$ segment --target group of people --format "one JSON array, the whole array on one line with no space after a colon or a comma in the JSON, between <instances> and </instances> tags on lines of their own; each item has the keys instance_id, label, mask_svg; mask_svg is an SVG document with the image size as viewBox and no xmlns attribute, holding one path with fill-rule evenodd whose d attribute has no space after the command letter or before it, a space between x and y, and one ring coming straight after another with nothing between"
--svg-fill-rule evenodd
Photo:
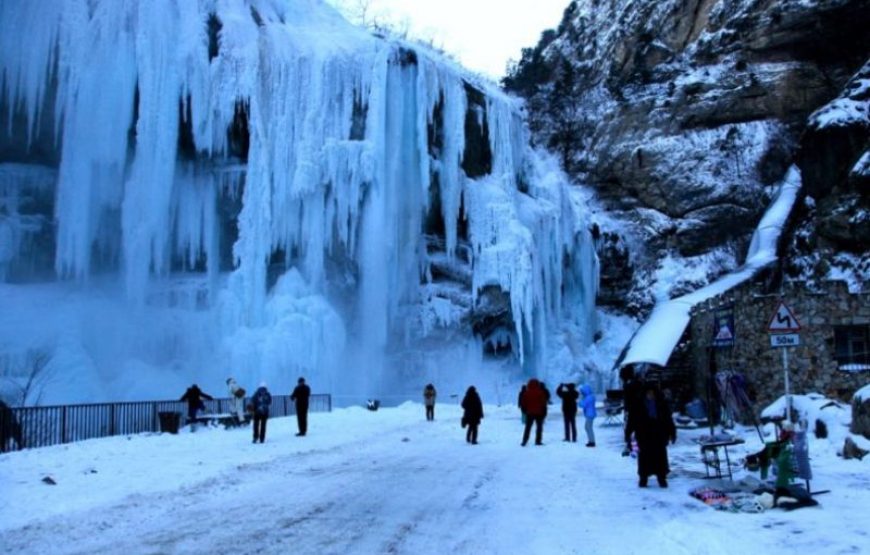
<instances>
[{"instance_id":1,"label":"group of people","mask_svg":"<svg viewBox=\"0 0 870 555\"><path fill-rule=\"evenodd\" d=\"M648 487L649 476L655 476L660 487L668 487L667 476L670 471L667 452L667 444L676 442L676 428L671 414L671 410L660 389L652 382L642 382L631 375L623 378L624 382L626 418L624 432L627 453L631 451L633 437L637 444L637 470L639 478L638 487ZM556 390L557 396L561 399L564 428L564 441L577 442L576 416L581 408L583 413L587 438L586 447L595 447L594 422L596 415L596 398L590 385L584 383L578 392L574 383L561 383ZM521 445L526 446L529 441L533 424L535 428L535 445L543 445L543 429L550 402L550 394L545 384L533 377L519 392L518 403L524 425ZM482 401L475 387L471 386L467 390L461 404L463 411L461 423L466 430L466 442L477 445L479 425L484 417ZM434 410L437 393L432 383L425 385L423 396L427 422L434 420Z\"/></svg>"},{"instance_id":2,"label":"group of people","mask_svg":"<svg viewBox=\"0 0 870 555\"><path fill-rule=\"evenodd\" d=\"M561 398L565 432L564 441L577 442L576 418L578 411L578 405L583 408L583 413L586 419L587 447L595 447L594 422L596 416L595 397L589 384L584 384L578 392L574 383L562 383L557 389L556 394ZM532 425L535 424L535 445L543 445L543 428L547 415L551 395L545 384L533 377L527 384L522 386L518 398L518 406L521 412L524 429L521 445L526 446L530 438ZM484 416L482 401L475 387L470 385L461 403L464 412L461 422L463 428L467 428L466 441L471 444L477 444L479 426ZM423 397L427 421L434 421L434 410L437 393L432 383L426 385L423 391Z\"/></svg>"},{"instance_id":3,"label":"group of people","mask_svg":"<svg viewBox=\"0 0 870 555\"><path fill-rule=\"evenodd\" d=\"M265 443L266 427L272 402L272 397L265 382L261 382L258 388L245 405L246 391L231 377L226 381L231 400L231 414L238 424L247 422L249 415L252 422L253 434L253 443ZM308 427L308 414L311 391L304 378L300 377L290 399L295 402L298 430L297 437L306 436ZM213 400L212 396L202 391L197 385L193 384L185 392L180 401L188 403L188 421L194 426L199 411L205 409L204 400Z\"/></svg>"}]
</instances>

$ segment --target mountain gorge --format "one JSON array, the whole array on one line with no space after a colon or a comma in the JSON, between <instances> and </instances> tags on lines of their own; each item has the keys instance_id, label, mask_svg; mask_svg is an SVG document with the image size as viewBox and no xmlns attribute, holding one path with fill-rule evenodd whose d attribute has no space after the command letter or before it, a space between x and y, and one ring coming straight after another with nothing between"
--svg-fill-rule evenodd
<instances>
[{"instance_id":1,"label":"mountain gorge","mask_svg":"<svg viewBox=\"0 0 870 555\"><path fill-rule=\"evenodd\" d=\"M780 181L793 164L801 170L804 187L779 250L785 255L773 273L776 279L847 279L853 289L860 289L870 273L866 244L870 235L868 172L870 134L868 74L870 2L863 0L573 0L557 29L544 32L538 45L528 49L502 82L507 89L525 97L534 141L558 152L564 168L579 182L593 186L602 202L598 248L602 261L602 290L599 303L642 315L658 300L692 290L740 264L751 233Z\"/></svg>"}]
</instances>

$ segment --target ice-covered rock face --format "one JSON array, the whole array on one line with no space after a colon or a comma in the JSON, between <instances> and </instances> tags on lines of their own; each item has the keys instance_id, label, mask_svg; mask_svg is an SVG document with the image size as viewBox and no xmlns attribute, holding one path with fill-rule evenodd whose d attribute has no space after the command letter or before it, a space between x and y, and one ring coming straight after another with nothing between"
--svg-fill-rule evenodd
<instances>
[{"instance_id":1,"label":"ice-covered rock face","mask_svg":"<svg viewBox=\"0 0 870 555\"><path fill-rule=\"evenodd\" d=\"M550 331L568 325L582 344L592 337L597 264L583 212L554 162L530 149L526 128L515 101L427 51L354 28L316 0L0 1L0 273L6 298L54 299L59 305L32 311L47 323L39 335L14 325L32 303L17 302L15 315L0 323L0 349L8 354L7 375L26 375L28 352L51 350L57 372L85 374L110 397L156 394L142 374L157 373L175 389L193 379L260 381L289 387L300 373L313 377L315 388L348 395L396 391L403 377L412 384L458 362L481 366L484 354L507 356L533 374L545 372ZM99 315L87 323L80 317L99 290ZM100 342L101 330L111 334L112 348ZM37 278L50 284L27 286Z\"/></svg>"},{"instance_id":2,"label":"ice-covered rock face","mask_svg":"<svg viewBox=\"0 0 870 555\"><path fill-rule=\"evenodd\" d=\"M809 116L840 94L844 98L825 112L836 117L856 108L845 98L850 91L860 92L860 80L852 76L870 57L864 26L870 15L870 3L850 0L575 0L568 5L558 29L544 33L538 46L525 50L522 61L505 80L506 85L529 99L530 123L534 139L559 151L566 170L594 187L617 218L631 223L634 237L628 236L635 268L632 297L644 296L651 288L643 269L671 257L688 270L702 256L734 259L733 252L740 252L770 198L771 188L794 162L800 165L812 194L844 187L861 172L853 169L869 143L866 125L819 129ZM838 249L851 249L864 223L845 228L850 236L845 242L841 215L828 218L828 203L818 203L820 233ZM625 279L604 295L625 304L613 291L622 291ZM862 210L848 210L846 218L865 220ZM728 267L711 267L709 280Z\"/></svg>"}]
</instances>

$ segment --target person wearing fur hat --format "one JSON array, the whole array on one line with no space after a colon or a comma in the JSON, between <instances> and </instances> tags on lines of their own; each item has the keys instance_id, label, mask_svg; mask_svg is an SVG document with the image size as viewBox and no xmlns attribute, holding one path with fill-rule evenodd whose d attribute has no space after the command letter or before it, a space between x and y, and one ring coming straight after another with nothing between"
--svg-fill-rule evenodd
<instances>
[{"instance_id":1,"label":"person wearing fur hat","mask_svg":"<svg viewBox=\"0 0 870 555\"><path fill-rule=\"evenodd\" d=\"M638 446L637 469L639 479L639 487L647 487L649 475L656 475L660 487L666 488L669 469L667 449L668 439L673 444L676 440L676 430L669 407L660 390L651 382L642 386L643 396L635 407L629 412L625 430L625 438L630 450L630 437L634 432Z\"/></svg>"},{"instance_id":2,"label":"person wearing fur hat","mask_svg":"<svg viewBox=\"0 0 870 555\"><path fill-rule=\"evenodd\" d=\"M246 393L245 389L238 385L234 378L230 377L226 382L231 401L231 412L238 421L238 423L242 423L245 419L244 406L244 400Z\"/></svg>"},{"instance_id":3,"label":"person wearing fur hat","mask_svg":"<svg viewBox=\"0 0 870 555\"><path fill-rule=\"evenodd\" d=\"M565 433L564 441L577 442L576 416L578 411L577 403L579 396L574 383L561 383L556 390L556 394L562 401L562 411L564 423Z\"/></svg>"},{"instance_id":4,"label":"person wearing fur hat","mask_svg":"<svg viewBox=\"0 0 870 555\"><path fill-rule=\"evenodd\" d=\"M259 387L251 398L251 404L253 415L253 444L259 441L261 444L265 442L266 426L269 414L272 397L266 386L266 382L261 382Z\"/></svg>"}]
</instances>

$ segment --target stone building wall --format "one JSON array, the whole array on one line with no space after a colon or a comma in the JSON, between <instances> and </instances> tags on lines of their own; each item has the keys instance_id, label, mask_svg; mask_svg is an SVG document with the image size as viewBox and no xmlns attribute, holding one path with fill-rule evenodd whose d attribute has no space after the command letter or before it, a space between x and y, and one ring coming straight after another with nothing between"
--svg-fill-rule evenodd
<instances>
[{"instance_id":1,"label":"stone building wall","mask_svg":"<svg viewBox=\"0 0 870 555\"><path fill-rule=\"evenodd\" d=\"M717 369L731 369L745 374L759 410L784 393L784 377L782 349L771 347L768 325L781 300L791 309L801 326L799 346L787 348L791 392L797 394L816 392L848 402L855 391L870 382L870 371L847 372L839 369L835 356L834 325L870 325L870 291L853 294L849 292L845 282L833 281L826 283L824 292L810 291L801 284L784 284L780 294L760 294L760 288L753 284L743 285L696 307L690 326L692 340L691 353L694 370L694 386L698 395L704 395L710 367L709 346L713 338L714 309L734 303L734 347L714 349Z\"/></svg>"}]
</instances>

